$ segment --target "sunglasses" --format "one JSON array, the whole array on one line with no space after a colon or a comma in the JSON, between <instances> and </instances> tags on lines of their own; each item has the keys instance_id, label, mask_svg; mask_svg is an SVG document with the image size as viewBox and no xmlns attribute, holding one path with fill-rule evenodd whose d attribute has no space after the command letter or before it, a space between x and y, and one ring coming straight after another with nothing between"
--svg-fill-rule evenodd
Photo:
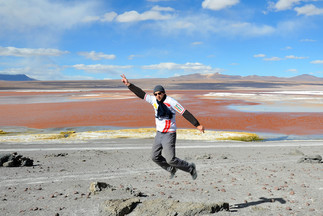
<instances>
[{"instance_id":1,"label":"sunglasses","mask_svg":"<svg viewBox=\"0 0 323 216\"><path fill-rule=\"evenodd\" d=\"M163 94L163 92L157 92L159 93L154 93L155 96Z\"/></svg>"}]
</instances>

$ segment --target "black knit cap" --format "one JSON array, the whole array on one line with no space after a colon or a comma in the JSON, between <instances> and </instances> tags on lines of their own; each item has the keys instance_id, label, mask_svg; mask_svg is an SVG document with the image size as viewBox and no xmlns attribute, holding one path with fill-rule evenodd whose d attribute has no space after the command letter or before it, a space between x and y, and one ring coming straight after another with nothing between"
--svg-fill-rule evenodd
<instances>
[{"instance_id":1,"label":"black knit cap","mask_svg":"<svg viewBox=\"0 0 323 216\"><path fill-rule=\"evenodd\" d=\"M158 85L154 87L153 93L160 91L161 92L165 92L165 90L163 86L159 85Z\"/></svg>"}]
</instances>

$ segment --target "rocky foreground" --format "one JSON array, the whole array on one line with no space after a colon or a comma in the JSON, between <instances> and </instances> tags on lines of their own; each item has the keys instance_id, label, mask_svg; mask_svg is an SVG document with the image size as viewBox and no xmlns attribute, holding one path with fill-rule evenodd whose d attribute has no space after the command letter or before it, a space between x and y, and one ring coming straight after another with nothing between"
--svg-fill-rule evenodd
<instances>
[{"instance_id":1,"label":"rocky foreground","mask_svg":"<svg viewBox=\"0 0 323 216\"><path fill-rule=\"evenodd\" d=\"M31 143L18 144L20 143L0 144L0 154L6 155L16 152L23 157L33 160L33 166L0 167L0 207L1 215L159 215L292 215L322 215L323 166L322 161L323 145L322 141L281 141L251 142L253 143L226 141L197 141L179 140L177 144L177 156L196 164L198 171L198 177L194 182L187 173L178 171L174 179L169 179L169 174L158 167L150 159L150 147L153 139L111 139L100 141L78 141L67 143L44 142L35 144Z\"/></svg>"}]
</instances>

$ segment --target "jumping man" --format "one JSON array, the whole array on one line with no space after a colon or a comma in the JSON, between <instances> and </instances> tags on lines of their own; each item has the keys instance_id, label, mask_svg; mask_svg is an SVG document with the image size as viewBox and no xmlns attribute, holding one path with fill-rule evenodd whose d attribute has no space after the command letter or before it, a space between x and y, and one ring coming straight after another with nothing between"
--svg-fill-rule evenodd
<instances>
[{"instance_id":1,"label":"jumping man","mask_svg":"<svg viewBox=\"0 0 323 216\"><path fill-rule=\"evenodd\" d=\"M197 177L197 173L195 163L189 163L176 157L175 154L176 132L176 128L175 115L177 111L179 113L200 131L204 134L204 126L200 124L196 118L187 110L182 106L174 99L166 95L165 89L160 85L155 86L154 91L153 89L154 96L149 95L140 88L129 82L125 75L121 75L122 81L135 95L149 103L154 106L155 114L155 120L157 132L155 138L152 150L152 160L164 169L171 173L170 178L174 177L177 170L179 169L186 172L190 173L194 181ZM162 157L162 150L164 155Z\"/></svg>"}]
</instances>

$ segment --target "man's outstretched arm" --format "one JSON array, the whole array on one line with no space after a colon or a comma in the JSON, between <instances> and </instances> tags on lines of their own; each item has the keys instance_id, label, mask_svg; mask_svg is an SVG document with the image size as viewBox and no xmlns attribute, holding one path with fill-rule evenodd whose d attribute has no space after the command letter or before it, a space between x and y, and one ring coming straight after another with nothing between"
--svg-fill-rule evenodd
<instances>
[{"instance_id":1,"label":"man's outstretched arm","mask_svg":"<svg viewBox=\"0 0 323 216\"><path fill-rule=\"evenodd\" d=\"M204 126L200 124L196 118L187 110L185 110L183 114L183 117L193 125L201 132L204 133Z\"/></svg>"},{"instance_id":2,"label":"man's outstretched arm","mask_svg":"<svg viewBox=\"0 0 323 216\"><path fill-rule=\"evenodd\" d=\"M139 97L139 98L144 99L144 98L146 94L142 89L129 82L127 78L126 78L124 74L122 76L121 74L122 80L122 81L129 89L130 90L136 95Z\"/></svg>"}]
</instances>

